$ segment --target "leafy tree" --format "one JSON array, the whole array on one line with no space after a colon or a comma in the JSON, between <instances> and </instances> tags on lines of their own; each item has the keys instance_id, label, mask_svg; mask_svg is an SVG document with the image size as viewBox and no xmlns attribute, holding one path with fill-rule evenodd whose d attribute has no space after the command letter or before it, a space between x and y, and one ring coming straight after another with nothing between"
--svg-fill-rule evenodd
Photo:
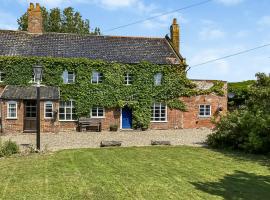
<instances>
[{"instance_id":1,"label":"leafy tree","mask_svg":"<svg viewBox=\"0 0 270 200\"><path fill-rule=\"evenodd\" d=\"M62 11L58 8L54 8L49 11L44 7L41 7L43 19L43 27L45 32L50 32L69 33L90 34L95 35L99 35L101 34L100 30L97 26L92 33L91 31L90 33L90 23L88 19L84 20L79 12L75 12L73 8L71 7L66 8ZM28 25L28 13L26 12L17 20L18 24L18 29L23 31L27 31Z\"/></svg>"},{"instance_id":2,"label":"leafy tree","mask_svg":"<svg viewBox=\"0 0 270 200\"><path fill-rule=\"evenodd\" d=\"M270 153L270 77L262 73L257 73L257 81L248 89L249 97L244 107L238 110L236 110L226 116L221 118L220 122L217 123L215 132L209 136L207 141L210 146L220 148L230 148L244 150L249 152L262 153Z\"/></svg>"}]
</instances>

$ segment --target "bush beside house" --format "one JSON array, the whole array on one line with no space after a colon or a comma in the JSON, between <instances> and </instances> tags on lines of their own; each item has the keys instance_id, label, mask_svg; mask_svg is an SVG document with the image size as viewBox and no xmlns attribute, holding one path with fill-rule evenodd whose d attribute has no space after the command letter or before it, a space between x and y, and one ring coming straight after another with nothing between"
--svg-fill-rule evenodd
<instances>
[{"instance_id":1,"label":"bush beside house","mask_svg":"<svg viewBox=\"0 0 270 200\"><path fill-rule=\"evenodd\" d=\"M249 88L248 93L250 94L249 99L244 106L240 109L232 112L226 116L221 118L220 122L217 122L215 130L217 130L213 134L208 137L207 142L210 146L217 148L229 148L243 150L247 152L258 153L270 153L270 77L262 73L257 73L257 81Z\"/></svg>"},{"instance_id":2,"label":"bush beside house","mask_svg":"<svg viewBox=\"0 0 270 200\"><path fill-rule=\"evenodd\" d=\"M0 157L8 156L12 156L11 155L19 153L19 146L16 144L17 143L10 140L9 140L7 141L6 141L2 144L0 140Z\"/></svg>"}]
</instances>

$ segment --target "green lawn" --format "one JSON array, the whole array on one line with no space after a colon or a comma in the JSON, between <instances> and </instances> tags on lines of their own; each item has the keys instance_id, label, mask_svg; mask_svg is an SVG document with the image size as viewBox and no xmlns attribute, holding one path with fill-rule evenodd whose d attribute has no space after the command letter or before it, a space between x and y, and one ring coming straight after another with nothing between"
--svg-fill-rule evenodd
<instances>
[{"instance_id":1,"label":"green lawn","mask_svg":"<svg viewBox=\"0 0 270 200\"><path fill-rule=\"evenodd\" d=\"M67 150L48 155L35 155L16 158L0 159L0 199L30 199L37 200L72 199L76 200L83 199L160 199L186 199L190 200L197 199L237 199L266 200L270 199L270 162L268 157L240 154L242 153L219 152L212 150L202 148L182 147L145 147L141 148L124 148Z\"/></svg>"}]
</instances>

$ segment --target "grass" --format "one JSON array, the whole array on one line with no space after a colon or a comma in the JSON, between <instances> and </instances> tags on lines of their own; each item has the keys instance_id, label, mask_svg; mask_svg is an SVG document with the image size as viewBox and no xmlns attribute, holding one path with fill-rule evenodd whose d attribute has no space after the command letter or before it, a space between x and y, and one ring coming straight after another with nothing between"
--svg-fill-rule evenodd
<instances>
[{"instance_id":1,"label":"grass","mask_svg":"<svg viewBox=\"0 0 270 200\"><path fill-rule=\"evenodd\" d=\"M103 199L189 199L205 199L209 200L214 199L245 199L260 200L269 199L270 195L270 162L268 157L228 152L220 152L203 148L183 147L144 147L140 148L85 149L73 150L67 150L48 155L36 155L21 157L4 159L0 160L0 199L6 200L11 199L46 199L50 200L59 199Z\"/></svg>"}]
</instances>

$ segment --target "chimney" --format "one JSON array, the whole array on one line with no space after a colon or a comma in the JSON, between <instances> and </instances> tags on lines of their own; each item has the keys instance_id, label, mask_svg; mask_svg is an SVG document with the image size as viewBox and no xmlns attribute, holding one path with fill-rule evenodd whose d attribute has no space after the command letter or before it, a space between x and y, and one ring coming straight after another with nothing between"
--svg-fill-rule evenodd
<instances>
[{"instance_id":1,"label":"chimney","mask_svg":"<svg viewBox=\"0 0 270 200\"><path fill-rule=\"evenodd\" d=\"M29 33L42 34L43 32L43 21L41 9L39 3L36 3L36 8L33 3L30 3L30 7L28 9L28 31Z\"/></svg>"},{"instance_id":2,"label":"chimney","mask_svg":"<svg viewBox=\"0 0 270 200\"><path fill-rule=\"evenodd\" d=\"M174 17L173 22L170 28L171 38L172 44L174 48L177 53L181 53L179 52L180 50L180 28L178 24L177 23L177 19L175 18Z\"/></svg>"}]
</instances>

